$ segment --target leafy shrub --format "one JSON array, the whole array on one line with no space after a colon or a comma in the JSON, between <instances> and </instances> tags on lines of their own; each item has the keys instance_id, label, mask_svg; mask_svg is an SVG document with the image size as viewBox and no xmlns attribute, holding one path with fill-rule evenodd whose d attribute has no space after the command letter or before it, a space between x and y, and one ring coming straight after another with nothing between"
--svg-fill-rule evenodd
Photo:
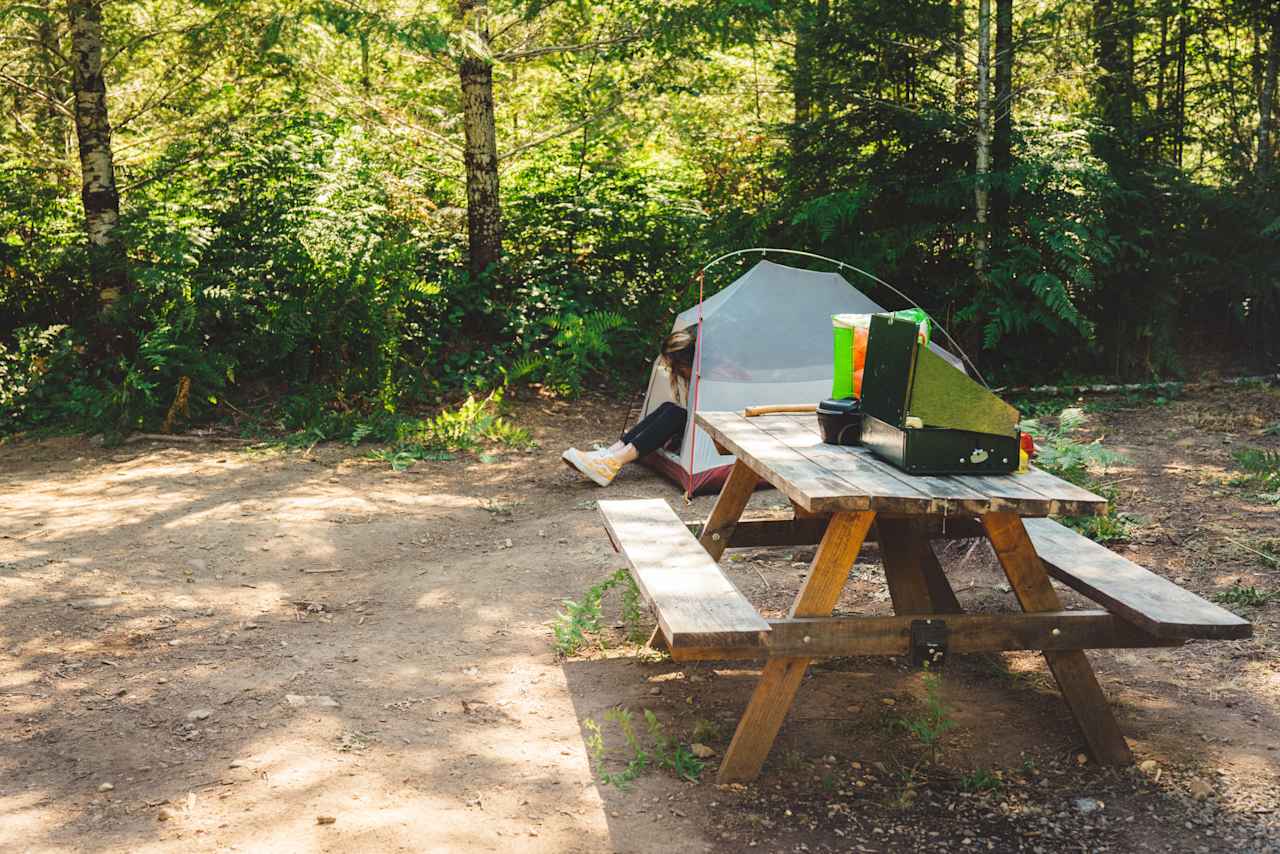
<instances>
[{"instance_id":1,"label":"leafy shrub","mask_svg":"<svg viewBox=\"0 0 1280 854\"><path fill-rule=\"evenodd\" d=\"M545 354L527 355L514 364L511 374L511 379L540 378L545 386L562 395L574 395L582 390L584 380L589 372L598 371L605 367L603 359L610 354L609 337L610 333L626 325L626 320L615 312L598 311L582 316L573 313L547 318L542 321L554 334L544 348Z\"/></svg>"},{"instance_id":2,"label":"leafy shrub","mask_svg":"<svg viewBox=\"0 0 1280 854\"><path fill-rule=\"evenodd\" d=\"M1133 520L1116 509L1114 490L1098 479L1094 472L1125 462L1124 456L1101 447L1100 441L1085 443L1077 442L1073 435L1085 422L1087 417L1082 409L1072 407L1061 410L1056 426L1046 426L1036 419L1023 420L1020 428L1034 437L1037 450L1036 465L1075 484L1108 498L1107 514L1064 518L1062 523L1101 543L1125 541L1133 529Z\"/></svg>"},{"instance_id":3,"label":"leafy shrub","mask_svg":"<svg viewBox=\"0 0 1280 854\"><path fill-rule=\"evenodd\" d=\"M474 451L487 442L514 448L525 448L534 444L527 431L513 424L500 415L501 388L482 398L471 395L455 409L442 411L427 419L396 417L383 419L378 423L361 422L351 430L352 445L373 435L392 442L391 447L373 452L373 457L391 462L393 469L400 471L420 460L448 460L454 453Z\"/></svg>"}]
</instances>

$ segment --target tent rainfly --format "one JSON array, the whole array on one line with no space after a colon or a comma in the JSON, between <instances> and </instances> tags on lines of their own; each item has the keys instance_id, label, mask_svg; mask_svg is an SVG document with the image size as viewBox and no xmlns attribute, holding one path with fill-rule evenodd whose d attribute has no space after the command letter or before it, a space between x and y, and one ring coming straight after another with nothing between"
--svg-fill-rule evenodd
<instances>
[{"instance_id":1,"label":"tent rainfly","mask_svg":"<svg viewBox=\"0 0 1280 854\"><path fill-rule=\"evenodd\" d=\"M761 260L729 286L677 316L671 331L696 325L701 317L700 353L695 355L695 366L701 365L685 401L677 401L691 413L678 454L661 448L644 461L692 495L719 491L733 463L733 457L718 454L708 434L692 428L693 401L700 411L741 410L749 406L779 404L814 404L830 395L833 377L832 314L886 311L836 273L803 270ZM647 415L663 403L674 399L667 371L656 361L650 378L641 415ZM958 367L958 360L944 353Z\"/></svg>"}]
</instances>

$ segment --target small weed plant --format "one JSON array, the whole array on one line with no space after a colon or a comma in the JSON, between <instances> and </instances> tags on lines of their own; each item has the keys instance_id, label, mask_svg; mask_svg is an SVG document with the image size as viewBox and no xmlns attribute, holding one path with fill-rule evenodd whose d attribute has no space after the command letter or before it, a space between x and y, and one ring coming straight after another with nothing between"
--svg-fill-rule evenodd
<instances>
[{"instance_id":1,"label":"small weed plant","mask_svg":"<svg viewBox=\"0 0 1280 854\"><path fill-rule=\"evenodd\" d=\"M1213 601L1235 607L1260 607L1280 598L1280 592L1261 590L1253 586L1234 585L1230 588L1213 595Z\"/></svg>"},{"instance_id":2,"label":"small weed plant","mask_svg":"<svg viewBox=\"0 0 1280 854\"><path fill-rule=\"evenodd\" d=\"M606 751L603 730L597 722L589 718L583 722L589 733L587 742L598 778L602 783L623 789L650 767L669 769L683 780L697 782L704 767L703 762L693 755L687 746L672 739L650 709L643 710L643 718L651 746L647 750L641 743L632 712L625 708L618 707L605 712L604 721L615 723L622 734L626 747L626 760L622 771L607 771L606 766Z\"/></svg>"},{"instance_id":3,"label":"small weed plant","mask_svg":"<svg viewBox=\"0 0 1280 854\"><path fill-rule=\"evenodd\" d=\"M908 732L928 750L930 764L936 764L938 754L943 736L956 725L950 714L950 706L945 703L942 690L942 683L940 675L926 669L923 680L926 691L926 700L923 708L919 713L899 718L896 723Z\"/></svg>"},{"instance_id":4,"label":"small weed plant","mask_svg":"<svg viewBox=\"0 0 1280 854\"><path fill-rule=\"evenodd\" d=\"M643 642L643 614L638 588L627 569L620 569L608 577L590 588L578 600L568 599L562 600L563 610L557 614L552 623L555 650L562 656L571 656L577 653L601 632L602 603L606 593L616 588L620 589L620 607L622 620L627 630L627 637L633 643Z\"/></svg>"},{"instance_id":5,"label":"small weed plant","mask_svg":"<svg viewBox=\"0 0 1280 854\"><path fill-rule=\"evenodd\" d=\"M999 792L1003 786L1003 781L998 772L994 773L986 769L979 768L961 777L959 784L960 790L968 793L991 792Z\"/></svg>"}]
</instances>

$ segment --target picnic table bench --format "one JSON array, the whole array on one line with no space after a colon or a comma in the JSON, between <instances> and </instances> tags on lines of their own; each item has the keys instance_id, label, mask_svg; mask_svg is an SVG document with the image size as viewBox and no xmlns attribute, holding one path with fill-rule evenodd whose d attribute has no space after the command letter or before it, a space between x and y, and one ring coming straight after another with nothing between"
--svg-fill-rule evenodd
<instances>
[{"instance_id":1,"label":"picnic table bench","mask_svg":"<svg viewBox=\"0 0 1280 854\"><path fill-rule=\"evenodd\" d=\"M1046 517L1106 513L1106 499L1035 468L1021 475L927 477L907 475L860 448L823 444L813 415L773 415L749 419L736 412L702 412L696 420L722 451L737 459L706 523L686 526L662 499L602 501L598 505L611 541L625 557L642 596L656 615L660 637L674 660L764 659L763 673L719 768L719 782L747 781L757 777L810 662L816 658L857 655L910 655L923 646L946 654L1041 649L1093 757L1104 764L1128 763L1133 759L1083 650L1098 648L1176 646L1191 638L1233 639L1251 636L1252 624ZM721 571L718 563L726 548L818 544L811 567L786 619L766 620ZM931 539L988 538L1023 613L964 613L932 549ZM895 616L831 616L863 543L877 540ZM763 479L791 499L791 518L741 519L749 499ZM1064 610L1050 577L1098 603L1096 610Z\"/></svg>"}]
</instances>

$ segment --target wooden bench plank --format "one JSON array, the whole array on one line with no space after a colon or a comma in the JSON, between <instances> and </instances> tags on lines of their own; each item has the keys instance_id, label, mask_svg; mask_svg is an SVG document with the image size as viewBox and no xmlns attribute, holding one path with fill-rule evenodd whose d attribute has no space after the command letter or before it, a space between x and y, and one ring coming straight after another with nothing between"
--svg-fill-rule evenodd
<instances>
[{"instance_id":1,"label":"wooden bench plank","mask_svg":"<svg viewBox=\"0 0 1280 854\"><path fill-rule=\"evenodd\" d=\"M1025 519L1023 523L1037 553L1053 577L1159 638L1182 639L1192 638L1237 639L1252 636L1253 628L1249 622L1121 556L1050 519Z\"/></svg>"},{"instance_id":2,"label":"wooden bench plank","mask_svg":"<svg viewBox=\"0 0 1280 854\"><path fill-rule=\"evenodd\" d=\"M769 632L769 625L723 573L664 500L657 499L634 500L601 500L597 505L610 536L628 562L640 592L653 609L670 648L692 647L749 646L761 643L761 633Z\"/></svg>"}]
</instances>

